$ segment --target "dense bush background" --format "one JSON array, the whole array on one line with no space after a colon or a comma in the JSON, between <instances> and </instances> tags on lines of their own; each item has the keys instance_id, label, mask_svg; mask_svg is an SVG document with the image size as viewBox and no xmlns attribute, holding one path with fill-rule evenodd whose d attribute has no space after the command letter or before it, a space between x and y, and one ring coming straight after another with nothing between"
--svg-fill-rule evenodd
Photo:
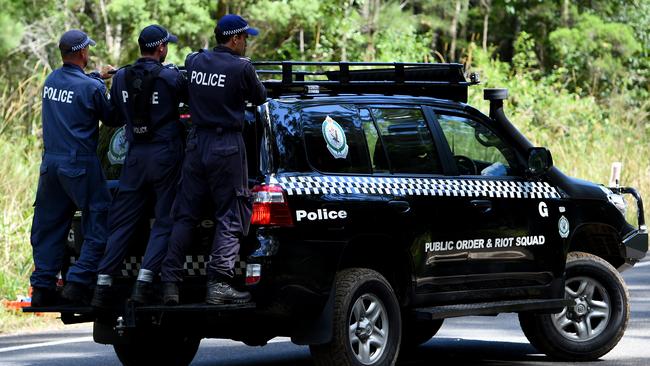
<instances>
[{"instance_id":1,"label":"dense bush background","mask_svg":"<svg viewBox=\"0 0 650 366\"><path fill-rule=\"evenodd\" d=\"M486 112L489 105L482 100L482 87L508 87L511 96L505 107L511 119L534 143L551 148L557 166L568 174L607 184L611 162L623 161L623 184L637 186L645 195L650 189L650 82L650 0L438 0L244 0L222 1L192 0L0 0L0 209L0 298L11 298L26 292L32 266L29 232L41 149L40 90L45 76L60 65L57 45L60 34L70 28L81 28L99 43L92 50L91 67L127 64L137 57L137 36L141 28L152 23L162 24L180 37L180 45L172 46L168 61L180 64L190 50L213 46L213 29L216 19L227 12L240 13L263 32L249 46L249 55L255 60L270 59L439 62L462 62L469 71L479 71L484 84L471 90L470 103Z\"/></svg>"}]
</instances>

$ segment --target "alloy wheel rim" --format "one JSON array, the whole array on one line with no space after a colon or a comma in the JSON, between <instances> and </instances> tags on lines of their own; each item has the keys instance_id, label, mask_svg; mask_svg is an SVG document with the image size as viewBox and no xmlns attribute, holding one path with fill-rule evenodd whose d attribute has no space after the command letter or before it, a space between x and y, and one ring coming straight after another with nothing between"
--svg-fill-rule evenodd
<instances>
[{"instance_id":1,"label":"alloy wheel rim","mask_svg":"<svg viewBox=\"0 0 650 366\"><path fill-rule=\"evenodd\" d=\"M555 327L563 337L572 341L585 342L593 339L600 335L608 326L611 316L611 304L610 297L603 285L598 281L592 278L583 276L571 278L566 280L565 289L565 298L574 300L576 305L569 307L565 307L562 312L552 315L553 319L553 323Z\"/></svg>"},{"instance_id":2,"label":"alloy wheel rim","mask_svg":"<svg viewBox=\"0 0 650 366\"><path fill-rule=\"evenodd\" d=\"M348 323L349 327L348 337L351 349L358 361L365 365L372 365L380 359L388 345L389 327L387 312L383 302L376 296L372 294L364 294L356 300L351 310Z\"/></svg>"}]
</instances>

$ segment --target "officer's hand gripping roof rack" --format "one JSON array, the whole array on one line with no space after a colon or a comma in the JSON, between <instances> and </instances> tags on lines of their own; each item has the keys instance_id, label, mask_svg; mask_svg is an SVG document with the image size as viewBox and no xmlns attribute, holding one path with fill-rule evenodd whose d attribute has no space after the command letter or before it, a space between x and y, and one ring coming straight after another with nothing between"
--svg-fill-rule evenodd
<instances>
[{"instance_id":1,"label":"officer's hand gripping roof rack","mask_svg":"<svg viewBox=\"0 0 650 366\"><path fill-rule=\"evenodd\" d=\"M371 62L313 62L291 61L260 61L253 63L262 77L270 97L279 97L285 95L308 95L312 93L329 95L344 94L368 94L425 96L467 103L468 86L478 83L478 77L472 74L469 81L465 80L463 64L427 63L393 63ZM273 79L273 75L281 75L281 80Z\"/></svg>"}]
</instances>

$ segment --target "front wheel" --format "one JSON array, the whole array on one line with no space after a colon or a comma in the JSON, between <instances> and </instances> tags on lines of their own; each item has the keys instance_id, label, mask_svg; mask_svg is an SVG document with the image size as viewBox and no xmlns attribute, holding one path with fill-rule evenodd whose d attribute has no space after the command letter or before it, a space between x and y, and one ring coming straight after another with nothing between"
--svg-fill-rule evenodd
<instances>
[{"instance_id":1,"label":"front wheel","mask_svg":"<svg viewBox=\"0 0 650 366\"><path fill-rule=\"evenodd\" d=\"M333 337L329 343L322 345L311 345L310 349L317 366L390 366L395 364L398 355L402 328L400 310L394 291L386 279L375 270L356 268L340 271L336 277L334 310Z\"/></svg>"},{"instance_id":2,"label":"front wheel","mask_svg":"<svg viewBox=\"0 0 650 366\"><path fill-rule=\"evenodd\" d=\"M520 313L519 318L522 330L533 346L553 358L574 361L588 361L598 359L615 347L625 332L629 318L629 295L624 282L617 270L604 260L592 254L577 252L569 253L567 260L565 287L565 298L573 300L575 304L556 314L540 314Z\"/></svg>"}]
</instances>

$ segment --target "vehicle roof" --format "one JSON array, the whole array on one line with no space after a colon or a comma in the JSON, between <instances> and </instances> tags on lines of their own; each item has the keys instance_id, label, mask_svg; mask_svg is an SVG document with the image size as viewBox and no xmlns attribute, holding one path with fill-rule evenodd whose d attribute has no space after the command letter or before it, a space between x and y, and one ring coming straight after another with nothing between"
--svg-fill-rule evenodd
<instances>
[{"instance_id":1,"label":"vehicle roof","mask_svg":"<svg viewBox=\"0 0 650 366\"><path fill-rule=\"evenodd\" d=\"M457 109L473 108L464 103L448 100L435 98L406 95L359 94L343 94L331 95L315 94L311 95L298 94L294 95L285 95L281 97L271 99L278 102L283 103L311 105L324 104L417 104L434 105Z\"/></svg>"}]
</instances>

